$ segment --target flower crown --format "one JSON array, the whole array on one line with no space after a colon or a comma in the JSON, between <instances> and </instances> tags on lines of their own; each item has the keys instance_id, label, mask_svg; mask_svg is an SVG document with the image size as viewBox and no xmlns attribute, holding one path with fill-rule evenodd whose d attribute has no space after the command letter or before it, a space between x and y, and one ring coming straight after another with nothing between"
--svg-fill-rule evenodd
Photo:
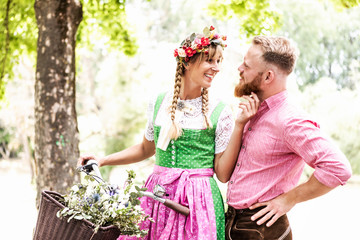
<instances>
[{"instance_id":1,"label":"flower crown","mask_svg":"<svg viewBox=\"0 0 360 240\"><path fill-rule=\"evenodd\" d=\"M185 40L181 43L180 47L174 50L174 57L176 57L177 62L183 62L187 63L194 54L204 52L207 56L208 52L208 49L211 44L217 45L221 45L223 49L228 46L224 42L228 38L224 35L220 35L214 32L215 28L212 26L208 27L205 27L202 35L200 34L192 33L190 37Z\"/></svg>"}]
</instances>

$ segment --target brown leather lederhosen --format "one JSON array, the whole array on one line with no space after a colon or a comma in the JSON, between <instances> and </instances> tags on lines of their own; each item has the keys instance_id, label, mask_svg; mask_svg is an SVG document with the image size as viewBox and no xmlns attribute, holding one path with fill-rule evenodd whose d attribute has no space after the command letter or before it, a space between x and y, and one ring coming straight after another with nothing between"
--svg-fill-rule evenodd
<instances>
[{"instance_id":1,"label":"brown leather lederhosen","mask_svg":"<svg viewBox=\"0 0 360 240\"><path fill-rule=\"evenodd\" d=\"M281 216L271 227L266 227L266 223L259 226L256 222L251 220L251 216L258 212L262 208L252 209L254 210L246 209L235 209L229 205L226 215L226 221L225 234L227 240L288 240L292 240L292 234L288 219L286 215Z\"/></svg>"}]
</instances>

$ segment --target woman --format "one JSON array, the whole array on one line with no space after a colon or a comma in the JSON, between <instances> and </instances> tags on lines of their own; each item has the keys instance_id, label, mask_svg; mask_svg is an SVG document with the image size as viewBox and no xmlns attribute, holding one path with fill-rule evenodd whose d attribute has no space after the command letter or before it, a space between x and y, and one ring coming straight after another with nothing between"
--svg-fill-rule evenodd
<instances>
[{"instance_id":1,"label":"woman","mask_svg":"<svg viewBox=\"0 0 360 240\"><path fill-rule=\"evenodd\" d=\"M161 94L149 104L149 117L146 131L142 143L133 146L120 152L100 158L92 156L84 156L79 159L79 164L83 164L84 160L96 159L100 166L134 163L156 155L154 171L146 181L145 186L149 191L153 191L154 185L159 184L165 187L169 199L189 207L191 213L186 216L173 211L162 204L150 198L145 197L141 199L143 210L153 218L154 222L147 221L141 227L150 231L145 239L225 239L224 234L225 223L223 201L216 182L213 177L214 171L219 179L233 171L229 167L237 156L237 152L233 151L234 147L230 144L227 149L234 124L230 108L218 100L209 99L208 90L214 78L219 71L222 60L226 37L215 33L214 27L204 29L203 34L193 34L182 42L181 46L173 52L177 62L174 91ZM118 238L125 239L125 235Z\"/></svg>"}]
</instances>

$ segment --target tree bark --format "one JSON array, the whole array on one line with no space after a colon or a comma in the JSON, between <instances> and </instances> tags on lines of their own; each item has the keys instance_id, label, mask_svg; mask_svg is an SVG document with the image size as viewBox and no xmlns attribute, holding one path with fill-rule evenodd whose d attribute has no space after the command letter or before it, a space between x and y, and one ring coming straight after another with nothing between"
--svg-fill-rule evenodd
<instances>
[{"instance_id":1,"label":"tree bark","mask_svg":"<svg viewBox=\"0 0 360 240\"><path fill-rule=\"evenodd\" d=\"M76 111L75 106L75 57L76 33L79 25L82 19L82 6L79 0L36 0L34 4L38 28L37 57L35 88L35 155L36 169L35 173L37 186L37 206L39 202L40 195L43 190L49 190L58 192L62 194L66 193L73 184L73 182L79 180L79 175L75 172L76 162L79 155L79 150L78 146L79 142Z\"/></svg>"}]
</instances>

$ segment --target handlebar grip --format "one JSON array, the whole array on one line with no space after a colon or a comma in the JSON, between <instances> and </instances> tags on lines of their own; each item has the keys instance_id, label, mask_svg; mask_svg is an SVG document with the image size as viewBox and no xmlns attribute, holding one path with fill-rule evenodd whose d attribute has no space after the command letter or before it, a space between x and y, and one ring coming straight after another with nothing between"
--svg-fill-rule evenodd
<instances>
[{"instance_id":1,"label":"handlebar grip","mask_svg":"<svg viewBox=\"0 0 360 240\"><path fill-rule=\"evenodd\" d=\"M96 160L92 159L91 159L87 161L86 164L87 165L91 166L92 170L94 171L95 175L101 179L102 179L102 175L101 174L98 166L98 162Z\"/></svg>"},{"instance_id":2,"label":"handlebar grip","mask_svg":"<svg viewBox=\"0 0 360 240\"><path fill-rule=\"evenodd\" d=\"M166 199L164 203L163 204L168 207L186 216L188 216L190 212L189 208L173 201L169 199Z\"/></svg>"},{"instance_id":3,"label":"handlebar grip","mask_svg":"<svg viewBox=\"0 0 360 240\"><path fill-rule=\"evenodd\" d=\"M84 161L85 165L95 164L98 165L97 161L93 159L88 160Z\"/></svg>"}]
</instances>

